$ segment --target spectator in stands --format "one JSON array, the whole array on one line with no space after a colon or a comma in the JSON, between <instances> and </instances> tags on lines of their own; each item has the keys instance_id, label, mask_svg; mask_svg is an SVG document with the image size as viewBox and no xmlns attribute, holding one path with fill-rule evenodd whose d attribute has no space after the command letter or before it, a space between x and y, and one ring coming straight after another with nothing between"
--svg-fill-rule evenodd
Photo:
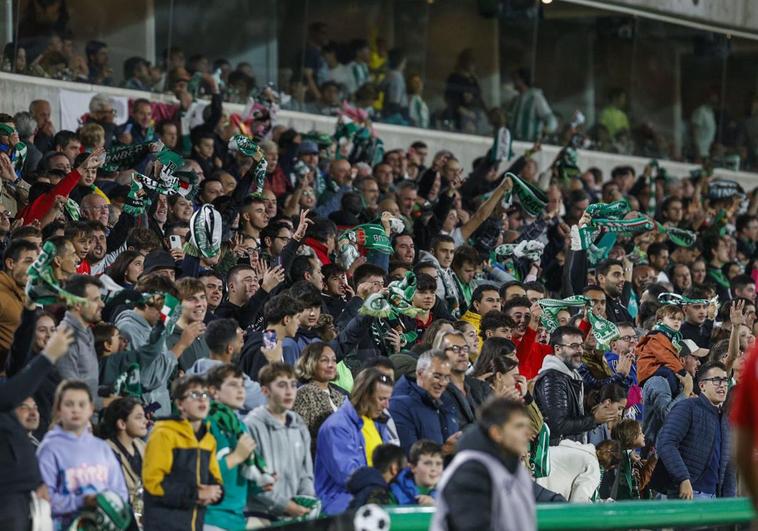
<instances>
[{"instance_id":1,"label":"spectator in stands","mask_svg":"<svg viewBox=\"0 0 758 531\"><path fill-rule=\"evenodd\" d=\"M405 457L401 448L393 444L381 444L374 449L372 456L372 465L359 468L349 478L347 488L353 497L350 502L349 509L359 509L365 505L371 503L382 505L391 505L393 501L393 495L390 489L390 485L405 465Z\"/></svg>"},{"instance_id":2,"label":"spectator in stands","mask_svg":"<svg viewBox=\"0 0 758 531\"><path fill-rule=\"evenodd\" d=\"M85 51L88 67L88 82L101 85L113 85L112 70L109 65L109 51L107 46L104 42L94 40L87 42Z\"/></svg>"},{"instance_id":3,"label":"spectator in stands","mask_svg":"<svg viewBox=\"0 0 758 531\"><path fill-rule=\"evenodd\" d=\"M176 344L185 338L184 330L188 331L186 335L190 342L179 359L179 367L186 372L197 360L210 357L210 350L203 336L206 328L204 321L207 308L207 301L204 285L198 279L190 278L183 278L177 282L176 286L181 304L181 312L180 317L172 334L166 340L167 348L174 348Z\"/></svg>"},{"instance_id":4,"label":"spectator in stands","mask_svg":"<svg viewBox=\"0 0 758 531\"><path fill-rule=\"evenodd\" d=\"M307 345L297 363L296 374L303 385L298 389L296 398L292 409L301 416L309 428L312 442L312 453L315 454L318 432L320 427L329 416L340 408L347 395L346 391L332 383L338 378L336 353L326 344L318 341Z\"/></svg>"},{"instance_id":5,"label":"spectator in stands","mask_svg":"<svg viewBox=\"0 0 758 531\"><path fill-rule=\"evenodd\" d=\"M590 414L586 414L583 400L584 394L584 385L581 377L576 371L581 363L583 335L579 329L571 327L560 327L551 334L550 344L556 354L545 357L534 388L535 396L538 405L545 416L545 421L550 428L550 445L556 445L565 438L586 444L588 432L600 424L616 419L618 414L614 406L607 404L601 404Z\"/></svg>"},{"instance_id":6,"label":"spectator in stands","mask_svg":"<svg viewBox=\"0 0 758 531\"><path fill-rule=\"evenodd\" d=\"M428 439L442 445L446 455L450 454L455 444L460 437L459 424L452 397L444 394L450 382L451 364L445 352L438 350L424 353L418 359L416 367L416 383L404 376L398 382L390 402L390 413L396 424L402 448L408 453L413 443L420 439ZM461 343L466 343L461 337Z\"/></svg>"},{"instance_id":7,"label":"spectator in stands","mask_svg":"<svg viewBox=\"0 0 758 531\"><path fill-rule=\"evenodd\" d=\"M665 469L669 479L667 494L684 499L712 499L718 497L734 497L736 490L736 478L730 463L730 434L727 417L721 407L726 399L728 379L724 366L718 362L711 362L703 365L698 372L697 382L700 392L698 397L685 400L675 406L668 415L657 438L656 446L661 466L660 475L657 466L656 476L661 477ZM704 440L712 443L704 446Z\"/></svg>"},{"instance_id":8,"label":"spectator in stands","mask_svg":"<svg viewBox=\"0 0 758 531\"><path fill-rule=\"evenodd\" d=\"M87 384L81 381L65 381L57 388L55 404L56 424L43 438L37 453L42 478L48 488L52 513L56 525L67 527L83 508L93 504L95 494L107 489L119 496L123 502L128 502L129 496L119 463L108 445L91 433L89 424L95 409L93 397Z\"/></svg>"},{"instance_id":9,"label":"spectator in stands","mask_svg":"<svg viewBox=\"0 0 758 531\"><path fill-rule=\"evenodd\" d=\"M285 363L272 363L264 367L259 374L259 380L267 401L266 406L260 406L247 415L244 420L257 444L261 455L276 477L273 489L254 494L249 501L249 508L272 518L285 516L290 517L304 516L311 510L297 503L295 496L314 496L314 470L310 452L311 444L308 428L302 418L292 410L295 400L297 385L293 368Z\"/></svg>"},{"instance_id":10,"label":"spectator in stands","mask_svg":"<svg viewBox=\"0 0 758 531\"><path fill-rule=\"evenodd\" d=\"M136 90L146 91L150 91L150 75L148 62L144 59L140 57L130 57L124 62L123 71L125 88Z\"/></svg>"},{"instance_id":11,"label":"spectator in stands","mask_svg":"<svg viewBox=\"0 0 758 531\"><path fill-rule=\"evenodd\" d=\"M121 144L139 144L145 142L151 141L155 139L155 133L152 127L152 112L151 103L145 99L138 99L132 104L132 108L130 116L126 123L118 128L118 139Z\"/></svg>"},{"instance_id":12,"label":"spectator in stands","mask_svg":"<svg viewBox=\"0 0 758 531\"><path fill-rule=\"evenodd\" d=\"M347 483L351 474L360 467L372 465L372 455L375 448L388 440L389 435L385 413L392 392L393 380L375 368L363 370L355 380L350 400L344 401L341 407L325 421L319 430L315 463L316 479L316 491L322 502L323 510L326 514L338 514L345 510L350 502L351 496L347 490Z\"/></svg>"},{"instance_id":13,"label":"spectator in stands","mask_svg":"<svg viewBox=\"0 0 758 531\"><path fill-rule=\"evenodd\" d=\"M216 455L217 444L206 419L209 413L210 396L204 378L195 376L175 380L172 390L175 404L179 414L178 418L169 418L157 422L148 438L142 476L145 493L143 523L146 528L181 528L196 531L202 529L207 506L217 502L222 498L222 479Z\"/></svg>"},{"instance_id":14,"label":"spectator in stands","mask_svg":"<svg viewBox=\"0 0 758 531\"><path fill-rule=\"evenodd\" d=\"M511 75L515 88L519 94L515 99L508 115L513 117L509 124L515 139L532 142L537 141L544 135L554 132L557 127L557 120L542 91L533 86L532 72L525 68L519 68Z\"/></svg>"},{"instance_id":15,"label":"spectator in stands","mask_svg":"<svg viewBox=\"0 0 758 531\"><path fill-rule=\"evenodd\" d=\"M397 123L405 123L408 111L408 98L404 71L406 66L407 58L404 50L397 48L388 51L388 71L383 84L383 88L385 94L383 112L385 119L391 120Z\"/></svg>"}]
</instances>

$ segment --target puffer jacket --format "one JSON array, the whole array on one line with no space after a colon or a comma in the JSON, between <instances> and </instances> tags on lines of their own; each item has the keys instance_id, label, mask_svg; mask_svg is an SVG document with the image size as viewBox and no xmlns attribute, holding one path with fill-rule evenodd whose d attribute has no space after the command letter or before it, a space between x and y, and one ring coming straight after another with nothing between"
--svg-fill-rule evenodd
<instances>
[{"instance_id":1,"label":"puffer jacket","mask_svg":"<svg viewBox=\"0 0 758 531\"><path fill-rule=\"evenodd\" d=\"M537 377L534 389L535 400L545 417L545 421L550 429L550 446L557 446L562 439L570 439L582 443L586 443L587 433L597 425L593 416L585 414L583 402L583 382L581 376L575 371L570 370L559 358L553 355L547 355L544 360L542 367Z\"/></svg>"},{"instance_id":2,"label":"puffer jacket","mask_svg":"<svg viewBox=\"0 0 758 531\"><path fill-rule=\"evenodd\" d=\"M664 333L655 331L646 335L640 339L635 349L637 360L638 381L643 383L652 376L660 367L665 366L674 372L683 375L684 373L684 365L677 351L669 338Z\"/></svg>"},{"instance_id":3,"label":"puffer jacket","mask_svg":"<svg viewBox=\"0 0 758 531\"><path fill-rule=\"evenodd\" d=\"M717 496L722 497L732 497L736 495L736 480L730 457L730 433L728 415L713 406L707 398L702 395L684 400L674 406L667 417L661 430L658 435L656 445L659 461L654 474L654 484L660 489L662 471L657 469L664 467L671 481L669 488L677 488L681 482L688 479L694 484L702 475L709 463L713 453L716 429L721 429L721 439L719 477Z\"/></svg>"},{"instance_id":4,"label":"puffer jacket","mask_svg":"<svg viewBox=\"0 0 758 531\"><path fill-rule=\"evenodd\" d=\"M216 455L216 441L211 433L209 423L204 423L199 441L189 421L181 418L168 418L157 422L147 442L143 464L142 477L144 488L144 528L165 531L199 531L203 529L206 507L197 504L198 492L198 485L222 484L222 479Z\"/></svg>"}]
</instances>

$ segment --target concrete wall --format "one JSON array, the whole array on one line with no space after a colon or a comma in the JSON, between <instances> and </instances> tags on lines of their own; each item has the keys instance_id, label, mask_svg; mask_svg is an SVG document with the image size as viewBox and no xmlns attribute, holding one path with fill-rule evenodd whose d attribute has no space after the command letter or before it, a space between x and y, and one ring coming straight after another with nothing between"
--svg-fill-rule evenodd
<instances>
[{"instance_id":1,"label":"concrete wall","mask_svg":"<svg viewBox=\"0 0 758 531\"><path fill-rule=\"evenodd\" d=\"M27 108L33 99L46 99L51 102L54 123L57 127L60 122L60 112L59 93L61 89L73 90L91 93L101 92L130 98L145 97L158 101L173 102L173 96L146 93L121 89L48 80L4 73L0 73L0 112L14 113ZM484 154L492 144L492 138L381 124L376 124L376 132L383 140L387 149L406 148L415 140L424 140L432 153L440 149L448 149L454 152L466 168L470 168L474 159ZM632 165L639 173L649 160L639 157L623 156L592 151L579 151L579 165L583 168L597 166L608 176L613 167L621 164ZM335 119L330 117L283 111L279 115L279 123L304 131L316 130L329 133L334 131ZM758 186L758 174L717 170L716 175L736 180L749 190ZM665 161L660 164L675 176L686 176L696 165ZM548 167L558 152L560 147L545 145L538 159L542 170ZM518 155L531 146L517 141L513 147ZM227 112L242 112L243 105L226 104Z\"/></svg>"}]
</instances>

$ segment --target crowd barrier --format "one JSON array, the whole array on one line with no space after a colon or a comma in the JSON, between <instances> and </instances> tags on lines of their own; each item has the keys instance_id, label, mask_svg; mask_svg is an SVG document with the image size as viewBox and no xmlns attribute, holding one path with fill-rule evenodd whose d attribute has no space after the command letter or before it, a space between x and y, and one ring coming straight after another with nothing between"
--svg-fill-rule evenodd
<instances>
[{"instance_id":1,"label":"crowd barrier","mask_svg":"<svg viewBox=\"0 0 758 531\"><path fill-rule=\"evenodd\" d=\"M713 500L693 501L673 500L633 501L587 504L538 504L537 509L538 530L542 531L603 530L672 528L714 526L744 526L757 517L748 498L725 498ZM389 531L427 531L435 508L403 507L387 507L386 510L390 517ZM307 522L273 525L269 529L300 531L353 531L353 513L347 513L335 518L328 518Z\"/></svg>"}]
</instances>

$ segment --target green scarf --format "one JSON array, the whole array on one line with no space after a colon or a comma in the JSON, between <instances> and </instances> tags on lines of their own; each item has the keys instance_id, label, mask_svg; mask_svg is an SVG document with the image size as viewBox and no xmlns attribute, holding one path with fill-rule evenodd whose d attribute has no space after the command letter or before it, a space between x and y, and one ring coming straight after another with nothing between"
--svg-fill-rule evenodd
<instances>
[{"instance_id":1,"label":"green scarf","mask_svg":"<svg viewBox=\"0 0 758 531\"><path fill-rule=\"evenodd\" d=\"M690 247L694 245L697 239L697 234L691 231L674 227L667 227L657 222L657 228L660 233L668 235L669 239L676 245L680 247Z\"/></svg>"},{"instance_id":2,"label":"green scarf","mask_svg":"<svg viewBox=\"0 0 758 531\"><path fill-rule=\"evenodd\" d=\"M241 436L247 432L242 423L239 419L236 412L228 406L216 401L212 401L208 416L208 420L212 421L227 438L236 442ZM246 465L256 467L262 473L266 473L266 463L263 457L256 449L250 456L247 461Z\"/></svg>"},{"instance_id":3,"label":"green scarf","mask_svg":"<svg viewBox=\"0 0 758 531\"><path fill-rule=\"evenodd\" d=\"M511 178L513 185L513 190L504 196L503 201L506 202L510 199L512 193L516 195L523 210L532 217L536 217L544 210L547 205L548 199L544 192L532 184L524 181L514 174L507 172L505 178Z\"/></svg>"},{"instance_id":4,"label":"green scarf","mask_svg":"<svg viewBox=\"0 0 758 531\"><path fill-rule=\"evenodd\" d=\"M694 299L671 292L658 294L658 302L663 305L675 305L679 306L697 304L709 305L718 303L718 296L713 297L712 299Z\"/></svg>"},{"instance_id":5,"label":"green scarf","mask_svg":"<svg viewBox=\"0 0 758 531\"><path fill-rule=\"evenodd\" d=\"M680 332L674 330L662 323L656 323L656 324L651 331L659 332L665 335L671 342L677 352L681 351L682 345L682 336Z\"/></svg>"},{"instance_id":6,"label":"green scarf","mask_svg":"<svg viewBox=\"0 0 758 531\"><path fill-rule=\"evenodd\" d=\"M583 307L592 305L592 300L582 295L577 295L562 299L541 299L538 302L543 311L540 321L543 327L551 334L559 325L557 318L558 312L565 308L574 307ZM601 345L606 346L612 341L619 337L619 331L617 326L606 319L596 316L592 310L587 313L587 318L590 324L592 333L596 340Z\"/></svg>"},{"instance_id":7,"label":"green scarf","mask_svg":"<svg viewBox=\"0 0 758 531\"><path fill-rule=\"evenodd\" d=\"M161 151L165 147L161 141L151 141L138 144L120 145L113 146L107 150L105 162L102 167L103 171L113 172L130 169L138 165L147 155Z\"/></svg>"},{"instance_id":8,"label":"green scarf","mask_svg":"<svg viewBox=\"0 0 758 531\"><path fill-rule=\"evenodd\" d=\"M62 300L69 305L86 303L87 299L72 294L62 288L53 273L53 261L57 253L55 245L48 240L43 246L42 251L35 261L28 269L28 278L25 291L30 300L42 307L57 303Z\"/></svg>"},{"instance_id":9,"label":"green scarf","mask_svg":"<svg viewBox=\"0 0 758 531\"><path fill-rule=\"evenodd\" d=\"M730 289L731 284L729 280L726 276L721 269L717 268L709 267L708 270L707 275L711 278L721 287L725 289Z\"/></svg>"}]
</instances>

